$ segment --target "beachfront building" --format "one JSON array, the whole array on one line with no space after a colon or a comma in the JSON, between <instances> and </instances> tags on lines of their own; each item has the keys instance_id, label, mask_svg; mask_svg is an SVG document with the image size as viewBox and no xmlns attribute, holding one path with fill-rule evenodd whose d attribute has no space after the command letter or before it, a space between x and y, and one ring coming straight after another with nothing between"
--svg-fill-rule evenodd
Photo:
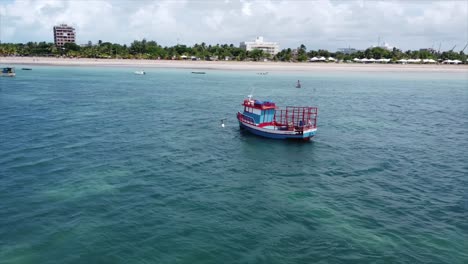
<instances>
[{"instance_id":1,"label":"beachfront building","mask_svg":"<svg viewBox=\"0 0 468 264\"><path fill-rule=\"evenodd\" d=\"M390 51L392 51L394 47L385 42L384 42L380 45L376 45L378 46L373 45L373 46L369 48L376 48L376 47L384 49Z\"/></svg>"},{"instance_id":2,"label":"beachfront building","mask_svg":"<svg viewBox=\"0 0 468 264\"><path fill-rule=\"evenodd\" d=\"M67 43L75 43L76 39L75 38L75 28L71 27L66 24L61 24L53 27L54 37L54 42L57 47L62 47Z\"/></svg>"},{"instance_id":3,"label":"beachfront building","mask_svg":"<svg viewBox=\"0 0 468 264\"><path fill-rule=\"evenodd\" d=\"M350 47L348 48L340 48L339 47L338 52L340 52L344 54L352 54L358 52L358 50L354 48L350 48Z\"/></svg>"},{"instance_id":4,"label":"beachfront building","mask_svg":"<svg viewBox=\"0 0 468 264\"><path fill-rule=\"evenodd\" d=\"M245 41L247 42L241 42L240 44L240 48L242 48L246 50L247 51L251 51L255 49L261 50L266 53L272 56L276 55L279 51L279 47L278 43L274 42L265 42L263 41L263 37L259 36L260 37L257 37L255 41L251 42Z\"/></svg>"}]
</instances>

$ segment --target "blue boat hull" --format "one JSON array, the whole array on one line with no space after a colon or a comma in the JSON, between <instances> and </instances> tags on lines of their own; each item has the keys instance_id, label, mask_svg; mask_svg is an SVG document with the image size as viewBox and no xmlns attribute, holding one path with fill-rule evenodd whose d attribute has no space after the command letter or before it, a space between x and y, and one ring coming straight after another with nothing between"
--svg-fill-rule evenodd
<instances>
[{"instance_id":1,"label":"blue boat hull","mask_svg":"<svg viewBox=\"0 0 468 264\"><path fill-rule=\"evenodd\" d=\"M268 138L277 139L288 139L305 140L309 140L315 136L317 130L313 130L309 132L306 132L302 134L285 134L285 133L278 130L264 131L267 130L271 130L269 129L263 129L257 128L251 125L246 124L240 121L239 122L240 128L245 130L253 134L264 137Z\"/></svg>"}]
</instances>

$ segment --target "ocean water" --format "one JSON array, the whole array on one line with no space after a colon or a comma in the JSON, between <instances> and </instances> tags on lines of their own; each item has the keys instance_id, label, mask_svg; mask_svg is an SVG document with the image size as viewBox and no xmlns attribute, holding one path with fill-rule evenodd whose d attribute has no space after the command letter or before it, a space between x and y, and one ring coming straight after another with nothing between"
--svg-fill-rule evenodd
<instances>
[{"instance_id":1,"label":"ocean water","mask_svg":"<svg viewBox=\"0 0 468 264\"><path fill-rule=\"evenodd\" d=\"M147 69L146 76L133 75L136 69L120 68L50 67L31 66L33 71L17 71L17 78L0 78L0 263L316 263L468 263L468 73L274 72L264 75L247 72L206 70L207 75L193 75L190 70ZM244 97L253 92L256 98L272 100L279 105L319 106L318 133L314 141L306 143L264 139L239 131L235 116ZM293 88L299 78L303 89ZM226 127L222 128L219 121L226 117Z\"/></svg>"}]
</instances>

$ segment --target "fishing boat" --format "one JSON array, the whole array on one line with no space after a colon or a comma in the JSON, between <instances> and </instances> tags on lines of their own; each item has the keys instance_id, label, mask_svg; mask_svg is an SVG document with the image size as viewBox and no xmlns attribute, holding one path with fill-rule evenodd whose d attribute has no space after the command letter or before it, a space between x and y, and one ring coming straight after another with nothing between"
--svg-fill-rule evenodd
<instances>
[{"instance_id":1,"label":"fishing boat","mask_svg":"<svg viewBox=\"0 0 468 264\"><path fill-rule=\"evenodd\" d=\"M284 109L277 108L275 103L270 101L261 101L252 99L252 95L247 97L242 104L244 108L243 112L238 112L237 117L240 127L240 128L248 131L256 135L268 138L279 139L295 139L308 141L315 136L317 129L317 121L318 107L302 107L288 106Z\"/></svg>"},{"instance_id":2,"label":"fishing boat","mask_svg":"<svg viewBox=\"0 0 468 264\"><path fill-rule=\"evenodd\" d=\"M15 70L15 68L13 67L7 67L3 68L1 73L0 76L7 77L14 77L16 75Z\"/></svg>"},{"instance_id":3,"label":"fishing boat","mask_svg":"<svg viewBox=\"0 0 468 264\"><path fill-rule=\"evenodd\" d=\"M296 84L296 88L301 88L301 84L299 80L298 80Z\"/></svg>"},{"instance_id":4,"label":"fishing boat","mask_svg":"<svg viewBox=\"0 0 468 264\"><path fill-rule=\"evenodd\" d=\"M145 71L135 71L134 74L139 75L145 75L146 74Z\"/></svg>"}]
</instances>

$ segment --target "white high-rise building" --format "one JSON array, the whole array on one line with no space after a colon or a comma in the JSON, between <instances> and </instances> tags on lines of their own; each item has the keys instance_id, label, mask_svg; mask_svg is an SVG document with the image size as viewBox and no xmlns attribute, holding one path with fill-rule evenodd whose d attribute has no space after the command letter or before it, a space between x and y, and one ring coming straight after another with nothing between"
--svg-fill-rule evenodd
<instances>
[{"instance_id":1,"label":"white high-rise building","mask_svg":"<svg viewBox=\"0 0 468 264\"><path fill-rule=\"evenodd\" d=\"M276 55L279 51L279 47L278 43L274 42L265 42L264 43L263 38L264 37L258 36L254 42L248 42L248 41L240 43L240 48L242 48L246 50L247 51L251 51L255 49L263 50L264 52L269 54L272 56Z\"/></svg>"}]
</instances>

